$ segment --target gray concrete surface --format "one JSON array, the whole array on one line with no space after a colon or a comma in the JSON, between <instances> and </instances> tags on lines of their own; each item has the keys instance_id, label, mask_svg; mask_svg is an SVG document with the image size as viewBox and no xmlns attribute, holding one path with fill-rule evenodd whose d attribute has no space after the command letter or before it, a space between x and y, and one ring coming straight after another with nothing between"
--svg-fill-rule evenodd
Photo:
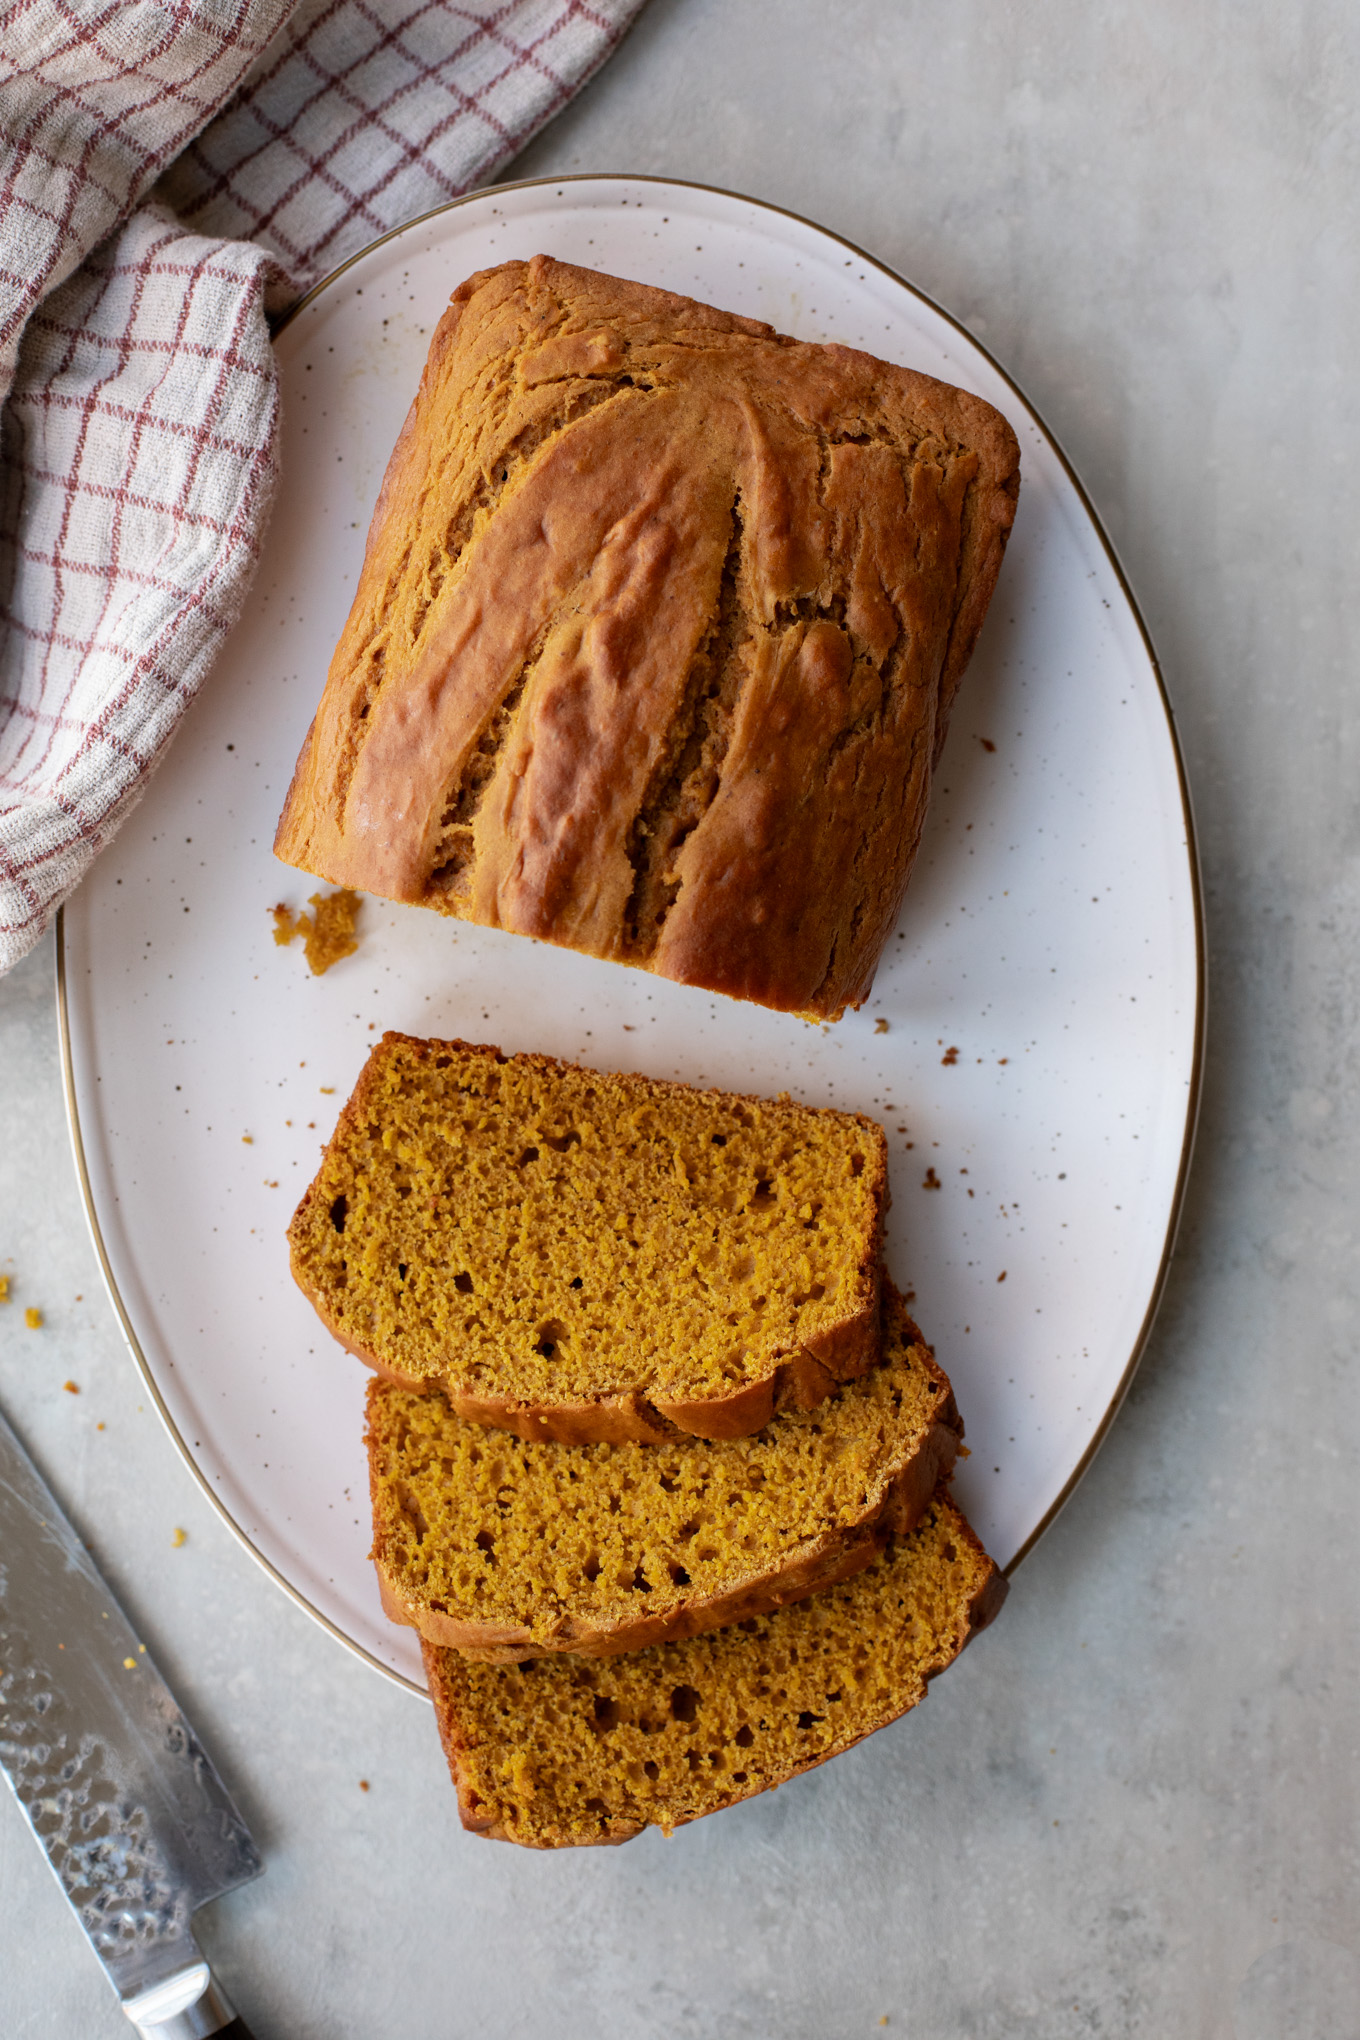
<instances>
[{"instance_id":1,"label":"gray concrete surface","mask_svg":"<svg viewBox=\"0 0 1360 2040\"><path fill-rule=\"evenodd\" d=\"M968 320L1029 393L1066 447L1119 545L1167 670L1195 793L1208 897L1213 1006L1202 1137L1168 1299L1131 1398L1084 1487L1018 1575L1006 1614L913 1717L809 1780L681 1835L559 1860L462 1838L427 1711L351 1659L269 1585L209 1512L138 1391L87 1246L64 1134L48 947L0 984L0 1257L15 1299L0 1315L0 1397L79 1519L239 1795L268 1857L268 1875L207 1915L206 1935L259 2040L440 2040L462 2034L842 2040L882 2029L918 2040L1354 2040L1360 2026L1357 1396L1360 834L1357 830L1356 517L1360 16L1348 4L1081 0L654 0L622 53L519 163L519 174L611 169L673 174L747 191L808 214L859 241ZM111 2040L125 2030L11 1802L0 1800L0 2034L11 2040ZM26 1302L48 1313L41 1333L22 1327Z\"/></svg>"}]
</instances>

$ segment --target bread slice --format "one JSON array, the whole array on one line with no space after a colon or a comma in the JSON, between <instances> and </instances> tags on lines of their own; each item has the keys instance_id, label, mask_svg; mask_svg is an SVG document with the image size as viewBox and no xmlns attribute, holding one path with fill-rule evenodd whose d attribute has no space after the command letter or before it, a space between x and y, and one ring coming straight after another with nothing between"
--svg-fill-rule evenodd
<instances>
[{"instance_id":1,"label":"bread slice","mask_svg":"<svg viewBox=\"0 0 1360 2040\"><path fill-rule=\"evenodd\" d=\"M543 1657L518 1665L485 1665L428 1641L423 1645L428 1681L465 1828L537 1848L625 1841L651 1824L667 1831L787 1780L841 1752L917 1704L927 1685L998 1610L1007 1587L959 1511L941 1488L914 1530L850 1580L808 1599L729 1627L620 1658Z\"/></svg>"},{"instance_id":2,"label":"bread slice","mask_svg":"<svg viewBox=\"0 0 1360 2040\"><path fill-rule=\"evenodd\" d=\"M381 489L357 593L287 797L274 848L282 859L333 882L546 940L730 995L831 1020L866 997L910 874L954 694L984 619L1015 512L1020 461L1013 431L990 405L946 384L842 346L806 344L692 300L538 256L474 275L453 294Z\"/></svg>"},{"instance_id":3,"label":"bread slice","mask_svg":"<svg viewBox=\"0 0 1360 2040\"><path fill-rule=\"evenodd\" d=\"M953 1465L962 1429L951 1389L894 1288L884 1279L883 1360L813 1411L788 1411L752 1437L718 1443L682 1438L666 1444L530 1444L461 1420L438 1391L423 1395L376 1379L368 1395L368 1441L376 1566L386 1612L428 1638L485 1661L509 1662L551 1652L612 1656L729 1624L835 1584L870 1563L892 1533L908 1532Z\"/></svg>"},{"instance_id":4,"label":"bread slice","mask_svg":"<svg viewBox=\"0 0 1360 2040\"><path fill-rule=\"evenodd\" d=\"M737 1437L761 1430L777 1407L811 1407L878 1358L879 1251L888 1183L883 1131L865 1117L568 1066L546 1057L388 1033L374 1049L289 1229L294 1276L334 1335L360 1357L409 1386L440 1383L457 1415L531 1438L571 1442Z\"/></svg>"}]
</instances>

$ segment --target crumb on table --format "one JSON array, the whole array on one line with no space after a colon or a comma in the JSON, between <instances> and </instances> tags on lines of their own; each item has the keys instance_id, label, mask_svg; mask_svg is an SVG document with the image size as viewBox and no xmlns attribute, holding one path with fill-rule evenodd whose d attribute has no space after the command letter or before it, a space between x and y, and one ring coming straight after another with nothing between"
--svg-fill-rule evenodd
<instances>
[{"instance_id":1,"label":"crumb on table","mask_svg":"<svg viewBox=\"0 0 1360 2040\"><path fill-rule=\"evenodd\" d=\"M7 1302L9 1299L9 1285L10 1279L8 1275L0 1274L0 1302Z\"/></svg>"},{"instance_id":2,"label":"crumb on table","mask_svg":"<svg viewBox=\"0 0 1360 2040\"><path fill-rule=\"evenodd\" d=\"M361 895L352 889L342 888L328 895L313 894L308 901L314 913L294 913L282 902L270 909L274 922L274 941L281 946L288 946L298 934L304 935L306 960L313 974L322 974L335 963L358 950L356 924L362 901Z\"/></svg>"},{"instance_id":3,"label":"crumb on table","mask_svg":"<svg viewBox=\"0 0 1360 2040\"><path fill-rule=\"evenodd\" d=\"M887 1034L890 1030L890 1024L887 1018L880 1017L875 1020L875 1032L878 1034Z\"/></svg>"},{"instance_id":4,"label":"crumb on table","mask_svg":"<svg viewBox=\"0 0 1360 2040\"><path fill-rule=\"evenodd\" d=\"M30 1305L25 1311L25 1324L30 1329L37 1329L42 1327L44 1321L41 1310Z\"/></svg>"},{"instance_id":5,"label":"crumb on table","mask_svg":"<svg viewBox=\"0 0 1360 2040\"><path fill-rule=\"evenodd\" d=\"M177 1549L182 1547L187 1541L187 1532L181 1527L175 1527L172 1533L172 1547Z\"/></svg>"},{"instance_id":6,"label":"crumb on table","mask_svg":"<svg viewBox=\"0 0 1360 2040\"><path fill-rule=\"evenodd\" d=\"M64 1391L73 1394L79 1394L80 1392L78 1385L69 1379L62 1384Z\"/></svg>"}]
</instances>

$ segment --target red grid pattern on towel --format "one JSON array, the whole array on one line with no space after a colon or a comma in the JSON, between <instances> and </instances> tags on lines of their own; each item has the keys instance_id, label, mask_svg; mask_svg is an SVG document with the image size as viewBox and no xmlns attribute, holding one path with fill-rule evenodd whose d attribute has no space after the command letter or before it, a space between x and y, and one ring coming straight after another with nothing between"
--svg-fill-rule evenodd
<instances>
[{"instance_id":1,"label":"red grid pattern on towel","mask_svg":"<svg viewBox=\"0 0 1360 2040\"><path fill-rule=\"evenodd\" d=\"M117 0L98 9L55 0L19 0L0 9L0 386L8 385L24 323L43 294L60 284L138 199L231 93L289 12L288 0L270 0L235 13L185 0Z\"/></svg>"},{"instance_id":2,"label":"red grid pattern on towel","mask_svg":"<svg viewBox=\"0 0 1360 2040\"><path fill-rule=\"evenodd\" d=\"M240 610L273 491L278 398L265 315L376 235L490 177L580 87L624 35L643 0L471 0L102 0L0 0L0 396L7 390L0 458L0 971L25 953L139 795Z\"/></svg>"},{"instance_id":3,"label":"red grid pattern on towel","mask_svg":"<svg viewBox=\"0 0 1360 2040\"><path fill-rule=\"evenodd\" d=\"M421 0L396 10L365 0L311 0L250 75L229 110L178 161L163 188L181 217L200 231L249 236L275 252L293 289L302 289L387 227L482 183L554 114L611 51L637 7L587 5L584 0L527 0L480 10Z\"/></svg>"},{"instance_id":4,"label":"red grid pattern on towel","mask_svg":"<svg viewBox=\"0 0 1360 2040\"><path fill-rule=\"evenodd\" d=\"M134 801L240 607L273 485L277 390L261 302L266 255L252 247L188 236L170 216L145 207L42 306L30 323L4 423L23 454L8 464L6 513L0 523L0 583L6 632L0 700L0 938L24 946Z\"/></svg>"}]
</instances>

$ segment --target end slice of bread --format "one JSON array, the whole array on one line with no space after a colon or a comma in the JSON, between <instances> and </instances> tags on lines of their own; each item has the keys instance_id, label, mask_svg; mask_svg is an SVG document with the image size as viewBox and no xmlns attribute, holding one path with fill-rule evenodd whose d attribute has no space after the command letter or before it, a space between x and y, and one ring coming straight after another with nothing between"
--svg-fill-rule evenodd
<instances>
[{"instance_id":1,"label":"end slice of bread","mask_svg":"<svg viewBox=\"0 0 1360 2040\"><path fill-rule=\"evenodd\" d=\"M441 1385L457 1415L533 1438L571 1442L739 1437L761 1430L778 1407L812 1407L878 1358L879 1262L888 1181L883 1130L864 1116L583 1069L538 1056L388 1033L373 1050L289 1229L293 1275L335 1337L370 1364L407 1386Z\"/></svg>"},{"instance_id":2,"label":"end slice of bread","mask_svg":"<svg viewBox=\"0 0 1360 2040\"><path fill-rule=\"evenodd\" d=\"M893 1534L909 1532L953 1465L962 1430L951 1388L893 1286L884 1277L883 1359L816 1409L779 1414L754 1437L713 1443L685 1436L660 1445L527 1443L461 1420L438 1390L423 1395L377 1379L368 1390L368 1441L376 1568L387 1614L476 1659L505 1662L556 1652L611 1656L710 1630L824 1590L870 1564Z\"/></svg>"},{"instance_id":3,"label":"end slice of bread","mask_svg":"<svg viewBox=\"0 0 1360 2040\"><path fill-rule=\"evenodd\" d=\"M465 1828L536 1849L620 1842L653 1825L667 1831L783 1783L850 1747L920 1702L928 1684L998 1612L1007 1584L942 1488L915 1529L846 1583L771 1614L621 1658L550 1656L513 1666L472 1662L453 1649L424 1643L427 1676Z\"/></svg>"}]
</instances>

